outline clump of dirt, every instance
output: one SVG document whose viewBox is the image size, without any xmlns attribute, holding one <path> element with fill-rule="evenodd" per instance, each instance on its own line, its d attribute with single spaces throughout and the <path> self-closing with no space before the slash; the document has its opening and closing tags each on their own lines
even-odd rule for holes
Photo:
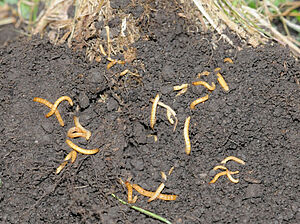
<svg viewBox="0 0 300 224">
<path fill-rule="evenodd" d="M 136 58 L 133 64 L 117 64 L 107 71 L 105 61 L 89 63 L 81 53 L 72 51 L 65 46 L 53 46 L 46 40 L 22 38 L 0 49 L 0 108 L 1 112 L 0 143 L 0 177 L 3 182 L 0 193 L 0 221 L 7 223 L 55 223 L 154 223 L 158 222 L 118 202 L 110 193 L 126 200 L 128 191 L 119 183 L 119 179 L 128 180 L 154 192 L 161 182 L 160 171 L 168 172 L 174 166 L 174 171 L 167 179 L 163 193 L 179 195 L 176 201 L 166 201 L 158 200 L 148 203 L 146 198 L 139 195 L 136 205 L 161 215 L 174 223 L 223 223 L 227 222 L 254 223 L 296 223 L 300 220 L 299 213 L 300 203 L 297 195 L 299 182 L 298 165 L 300 106 L 299 79 L 299 64 L 287 49 L 275 44 L 255 49 L 245 48 L 240 51 L 229 46 L 221 39 L 217 42 L 215 34 L 192 33 L 187 31 L 187 22 L 177 15 L 176 7 L 171 2 L 158 5 L 151 16 L 148 27 L 143 32 L 150 38 L 136 42 L 132 47 L 136 49 Z M 94 156 L 79 155 L 75 163 L 64 168 L 60 175 L 55 175 L 55 170 L 71 150 L 65 143 L 67 130 L 73 126 L 73 115 L 79 116 L 83 126 L 92 132 L 91 140 L 79 139 L 71 140 L 82 147 L 90 149 L 98 147 L 102 150 Z M 61 127 L 54 116 L 45 118 L 50 108 L 32 101 L 34 97 L 43 97 L 52 103 L 62 95 L 69 95 L 75 104 L 72 108 L 65 102 L 58 107 L 66 125 Z M 208 184 L 217 172 L 212 169 L 226 157 L 233 155 L 246 161 L 245 165 L 229 162 L 225 165 L 232 171 L 240 171 L 234 177 L 239 179 L 239 183 L 233 184 L 224 175 L 214 184 Z M 167 119 L 165 109 L 158 107 L 154 131 L 150 127 L 151 100 L 156 94 L 160 94 L 160 101 L 175 109 L 179 123 L 175 131 Z M 200 80 L 216 83 L 216 89 L 211 92 L 201 86 L 190 86 L 186 93 L 176 97 L 177 92 L 173 91 L 173 86 L 191 82 Z M 183 124 L 189 115 L 191 120 L 189 133 L 192 147 L 190 156 L 184 152 Z M 220 66 L 220 72 L 229 86 L 229 92 L 225 92 L 219 84 L 214 70 Z M 209 99 L 191 111 L 190 102 L 209 93 Z M 127 68 L 138 75 L 118 75 Z M 197 74 L 206 70 L 211 73 L 198 79 Z M 233 64 L 222 62 L 225 57 L 233 58 Z M 158 141 L 154 141 L 153 135 L 157 135 Z"/>
</svg>

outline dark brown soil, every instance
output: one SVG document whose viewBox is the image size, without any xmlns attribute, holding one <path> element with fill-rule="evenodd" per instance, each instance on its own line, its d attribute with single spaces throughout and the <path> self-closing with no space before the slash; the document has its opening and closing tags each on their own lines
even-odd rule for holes
<svg viewBox="0 0 300 224">
<path fill-rule="evenodd" d="M 158 200 L 148 203 L 147 198 L 140 195 L 135 205 L 160 215 L 175 223 L 300 223 L 299 169 L 300 73 L 299 62 L 295 60 L 287 49 L 273 43 L 256 49 L 246 48 L 240 51 L 219 40 L 217 35 L 187 32 L 187 21 L 178 17 L 173 2 L 166 6 L 159 5 L 144 30 L 149 40 L 140 40 L 132 46 L 138 49 L 135 65 L 116 65 L 107 71 L 105 59 L 100 63 L 89 63 L 81 53 L 73 51 L 64 46 L 53 46 L 46 40 L 22 38 L 0 48 L 0 177 L 2 184 L 0 191 L 0 223 L 155 223 L 159 222 L 124 205 L 110 195 L 114 193 L 123 200 L 127 200 L 127 190 L 119 183 L 119 179 L 128 180 L 154 192 L 161 182 L 161 171 L 168 172 L 173 165 L 175 170 L 168 178 L 163 193 L 179 195 L 177 201 L 166 201 Z M 79 154 L 75 163 L 66 167 L 58 176 L 55 170 L 71 150 L 65 142 L 66 133 L 73 125 L 73 115 L 78 115 L 83 126 L 93 133 L 89 142 L 82 139 L 71 140 L 85 148 L 91 149 L 99 146 L 101 150 L 98 154 L 90 156 Z M 186 93 L 176 97 L 173 86 L 197 80 L 197 73 L 205 70 L 211 71 L 210 75 L 200 79 L 216 83 L 216 89 L 209 94 L 209 100 L 192 110 L 188 107 L 192 101 L 207 94 L 207 90 L 202 86 L 190 87 Z M 164 108 L 159 107 L 154 131 L 150 127 L 151 98 L 160 93 L 161 101 L 175 109 L 179 121 L 175 132 L 166 117 Z M 226 157 L 232 155 L 243 159 L 247 164 L 241 165 L 231 161 L 226 165 L 231 171 L 240 170 L 234 177 L 240 179 L 238 184 L 231 183 L 224 175 L 214 184 L 208 184 L 216 173 L 212 168 Z M 42 97 L 53 103 L 62 95 L 69 95 L 76 104 L 71 108 L 65 101 L 58 107 L 66 125 L 62 128 L 55 117 L 45 118 L 50 108 L 32 101 L 34 97 Z M 190 134 L 192 153 L 186 156 L 183 134 L 184 120 L 191 115 Z M 217 67 L 221 67 L 221 73 L 231 89 L 225 93 L 219 84 L 213 71 Z M 117 75 L 126 68 L 139 73 L 140 78 L 128 74 L 121 77 Z M 233 58 L 234 64 L 222 62 L 225 57 Z M 157 142 L 149 135 L 157 135 Z M 236 45 L 242 45 L 237 40 Z"/>
</svg>

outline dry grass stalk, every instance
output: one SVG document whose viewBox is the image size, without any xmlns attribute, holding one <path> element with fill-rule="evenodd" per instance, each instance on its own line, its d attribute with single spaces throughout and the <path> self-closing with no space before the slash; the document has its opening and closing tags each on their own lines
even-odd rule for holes
<svg viewBox="0 0 300 224">
<path fill-rule="evenodd" d="M 266 37 L 250 23 L 248 21 L 243 15 L 243 14 L 233 7 L 229 1 L 225 0 L 216 0 L 212 1 L 208 0 L 193 0 L 196 5 L 211 26 L 230 44 L 233 45 L 232 41 L 224 33 L 225 28 L 227 27 L 233 31 L 243 39 L 247 39 L 248 43 L 255 47 L 262 43 L 266 43 Z"/>
<path fill-rule="evenodd" d="M 62 27 L 66 27 L 70 25 L 70 21 L 68 19 L 68 8 L 73 4 L 73 0 L 56 0 L 52 1 L 49 1 L 49 5 L 46 5 L 46 9 L 45 11 L 41 13 L 41 17 L 40 18 L 37 22 L 37 24 L 33 32 L 33 34 L 42 33 L 43 31 L 47 25 L 55 22 L 58 23 L 58 27 L 60 28 Z"/>
<path fill-rule="evenodd" d="M 258 14 L 256 10 L 253 9 L 246 6 L 242 6 L 242 9 L 246 12 L 252 15 L 258 22 L 261 26 L 263 26 L 267 27 L 270 31 L 271 33 L 278 42 L 284 45 L 287 44 L 290 48 L 295 54 L 295 55 L 299 57 L 300 55 L 300 49 L 291 41 L 286 37 L 279 32 L 272 26 L 268 20 L 264 18 L 259 14 Z"/>
</svg>

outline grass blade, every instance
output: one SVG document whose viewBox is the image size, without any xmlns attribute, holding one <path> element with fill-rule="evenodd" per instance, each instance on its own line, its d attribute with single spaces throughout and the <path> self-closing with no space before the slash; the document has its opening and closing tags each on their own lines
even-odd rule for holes
<svg viewBox="0 0 300 224">
<path fill-rule="evenodd" d="M 138 207 L 136 206 L 131 205 L 119 198 L 114 194 L 111 194 L 111 195 L 122 203 L 122 204 L 127 205 L 132 208 L 142 213 L 151 217 L 159 220 L 163 222 L 168 224 L 172 224 L 171 222 L 164 218 L 156 214 L 146 210 Z"/>
</svg>

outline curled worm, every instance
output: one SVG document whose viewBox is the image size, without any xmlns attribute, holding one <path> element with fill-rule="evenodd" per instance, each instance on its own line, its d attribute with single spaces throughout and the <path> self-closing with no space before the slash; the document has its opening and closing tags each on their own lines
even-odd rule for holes
<svg viewBox="0 0 300 224">
<path fill-rule="evenodd" d="M 53 105 L 51 108 L 51 111 L 45 116 L 48 117 L 49 117 L 53 115 L 57 109 L 57 108 L 61 101 L 62 102 L 63 100 L 67 100 L 72 107 L 73 105 L 73 103 L 70 97 L 66 96 L 63 96 L 58 99 L 57 100 Z"/>
<path fill-rule="evenodd" d="M 78 152 L 83 154 L 90 155 L 95 154 L 99 152 L 99 149 L 97 149 L 99 148 L 90 150 L 84 149 L 76 145 L 71 141 L 67 139 L 66 142 L 71 148 Z"/>
<path fill-rule="evenodd" d="M 207 94 L 206 96 L 199 98 L 191 103 L 190 106 L 191 109 L 194 109 L 197 104 L 205 102 L 207 99 L 208 101 L 209 96 Z"/>
<path fill-rule="evenodd" d="M 138 185 L 137 184 L 133 184 L 132 186 L 136 191 L 144 196 L 149 197 L 153 197 L 151 196 L 155 193 L 153 192 L 151 192 L 144 189 Z M 158 198 L 162 200 L 176 200 L 177 196 L 178 195 L 171 195 L 163 194 L 159 194 L 157 198 Z"/>
<path fill-rule="evenodd" d="M 36 96 L 33 100 L 34 102 L 38 102 L 43 104 L 50 108 L 50 110 L 53 106 L 53 104 L 52 104 L 48 101 L 44 99 L 37 97 Z M 56 108 L 55 112 L 54 112 L 57 118 L 57 119 L 61 126 L 64 126 L 64 123 L 60 114 L 58 110 Z"/>
</svg>

